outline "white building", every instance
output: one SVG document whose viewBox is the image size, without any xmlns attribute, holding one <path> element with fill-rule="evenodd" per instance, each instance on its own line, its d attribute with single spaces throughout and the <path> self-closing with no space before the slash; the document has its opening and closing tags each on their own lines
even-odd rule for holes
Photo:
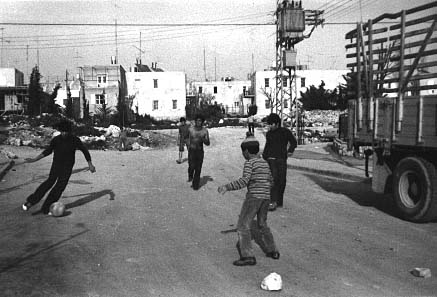
<svg viewBox="0 0 437 297">
<path fill-rule="evenodd" d="M 343 76 L 350 71 L 348 70 L 296 70 L 296 81 L 292 81 L 291 90 L 292 98 L 296 98 L 296 90 L 297 92 L 297 98 L 301 98 L 301 92 L 306 92 L 308 87 L 312 85 L 318 88 L 322 81 L 325 83 L 324 89 L 329 90 L 335 90 L 341 83 L 345 83 Z M 276 94 L 276 71 L 272 70 L 268 70 L 266 71 L 256 71 L 252 79 L 252 91 L 255 97 L 255 103 L 258 107 L 256 117 L 261 119 L 271 113 L 271 108 L 272 98 L 274 101 Z M 290 103 L 287 99 L 283 104 L 283 113 L 288 114 L 290 113 Z M 290 91 L 290 79 L 287 79 L 284 83 L 284 89 L 288 94 Z"/>
<path fill-rule="evenodd" d="M 24 102 L 28 92 L 27 88 L 24 84 L 24 76 L 22 72 L 14 68 L 0 68 L 0 113 L 7 111 L 22 111 L 24 107 Z"/>
<path fill-rule="evenodd" d="M 250 80 L 241 81 L 233 80 L 230 78 L 224 78 L 220 81 L 195 81 L 190 83 L 189 89 L 199 95 L 203 94 L 211 96 L 213 104 L 215 102 L 219 105 L 223 106 L 226 112 L 226 113 L 243 114 L 247 114 L 247 109 L 250 104 L 250 100 L 244 98 L 250 88 L 251 84 Z"/>
<path fill-rule="evenodd" d="M 185 73 L 181 72 L 177 72 L 163 71 L 157 68 L 147 68 L 151 70 L 148 72 L 127 72 L 126 76 L 128 92 L 128 96 L 133 98 L 132 110 L 140 115 L 148 115 L 158 120 L 168 119 L 169 120 L 179 120 L 179 118 L 185 116 L 186 97 L 185 80 Z M 133 69 L 137 70 L 138 68 Z"/>
</svg>

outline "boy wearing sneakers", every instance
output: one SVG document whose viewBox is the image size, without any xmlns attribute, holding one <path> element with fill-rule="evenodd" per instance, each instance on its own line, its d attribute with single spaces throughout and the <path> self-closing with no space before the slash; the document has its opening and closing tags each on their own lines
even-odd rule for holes
<svg viewBox="0 0 437 297">
<path fill-rule="evenodd" d="M 49 214 L 49 211 L 51 204 L 59 200 L 69 181 L 75 161 L 75 153 L 76 149 L 81 150 L 88 163 L 89 169 L 93 174 L 95 172 L 95 168 L 91 161 L 91 157 L 88 151 L 79 138 L 71 134 L 71 123 L 68 121 L 64 121 L 59 124 L 58 130 L 62 133 L 52 139 L 48 148 L 47 148 L 40 154 L 34 158 L 28 158 L 24 161 L 28 163 L 33 163 L 49 155 L 53 152 L 54 154 L 53 160 L 48 179 L 39 186 L 34 193 L 30 195 L 22 206 L 23 210 L 27 211 L 34 205 L 39 202 L 50 189 L 51 190 L 41 208 L 42 213 Z"/>
<path fill-rule="evenodd" d="M 244 164 L 243 175 L 242 177 L 228 184 L 218 187 L 218 192 L 223 194 L 229 191 L 241 189 L 246 186 L 248 190 L 241 209 L 237 225 L 237 232 L 238 236 L 237 249 L 241 258 L 232 263 L 237 266 L 255 265 L 256 263 L 251 243 L 252 237 L 256 238 L 255 234 L 259 234 L 257 242 L 266 254 L 266 256 L 275 259 L 279 259 L 280 255 L 277 249 L 270 229 L 267 225 L 267 217 L 270 198 L 270 191 L 272 183 L 272 177 L 268 163 L 259 156 L 259 143 L 254 136 L 250 136 L 245 139 L 241 145 L 243 155 L 246 160 Z"/>
</svg>

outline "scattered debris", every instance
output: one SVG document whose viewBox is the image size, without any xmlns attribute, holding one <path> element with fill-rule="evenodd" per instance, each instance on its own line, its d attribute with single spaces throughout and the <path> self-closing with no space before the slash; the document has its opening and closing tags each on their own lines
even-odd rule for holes
<svg viewBox="0 0 437 297">
<path fill-rule="evenodd" d="M 427 278 L 431 277 L 431 270 L 428 268 L 415 268 L 410 271 L 411 274 L 417 277 Z"/>
<path fill-rule="evenodd" d="M 280 275 L 275 272 L 273 272 L 264 278 L 261 284 L 261 288 L 264 290 L 271 291 L 278 291 L 282 289 L 282 279 Z"/>
</svg>

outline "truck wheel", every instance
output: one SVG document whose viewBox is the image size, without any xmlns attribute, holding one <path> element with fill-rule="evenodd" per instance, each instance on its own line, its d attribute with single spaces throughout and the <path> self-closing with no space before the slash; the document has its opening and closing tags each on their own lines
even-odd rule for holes
<svg viewBox="0 0 437 297">
<path fill-rule="evenodd" d="M 415 222 L 426 222 L 437 218 L 437 178 L 435 166 L 431 163 L 424 159 L 416 157 L 408 157 L 401 160 L 396 167 L 393 174 L 394 196 L 395 204 L 399 213 L 402 218 Z"/>
</svg>

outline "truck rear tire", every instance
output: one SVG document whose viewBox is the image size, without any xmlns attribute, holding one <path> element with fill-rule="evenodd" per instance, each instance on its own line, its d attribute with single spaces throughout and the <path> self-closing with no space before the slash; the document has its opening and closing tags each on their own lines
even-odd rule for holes
<svg viewBox="0 0 437 297">
<path fill-rule="evenodd" d="M 436 169 L 434 165 L 425 159 L 417 157 L 408 157 L 401 160 L 396 167 L 393 174 L 393 179 L 394 201 L 400 216 L 404 219 L 415 222 L 425 222 L 433 220 L 437 218 L 437 178 Z"/>
</svg>

